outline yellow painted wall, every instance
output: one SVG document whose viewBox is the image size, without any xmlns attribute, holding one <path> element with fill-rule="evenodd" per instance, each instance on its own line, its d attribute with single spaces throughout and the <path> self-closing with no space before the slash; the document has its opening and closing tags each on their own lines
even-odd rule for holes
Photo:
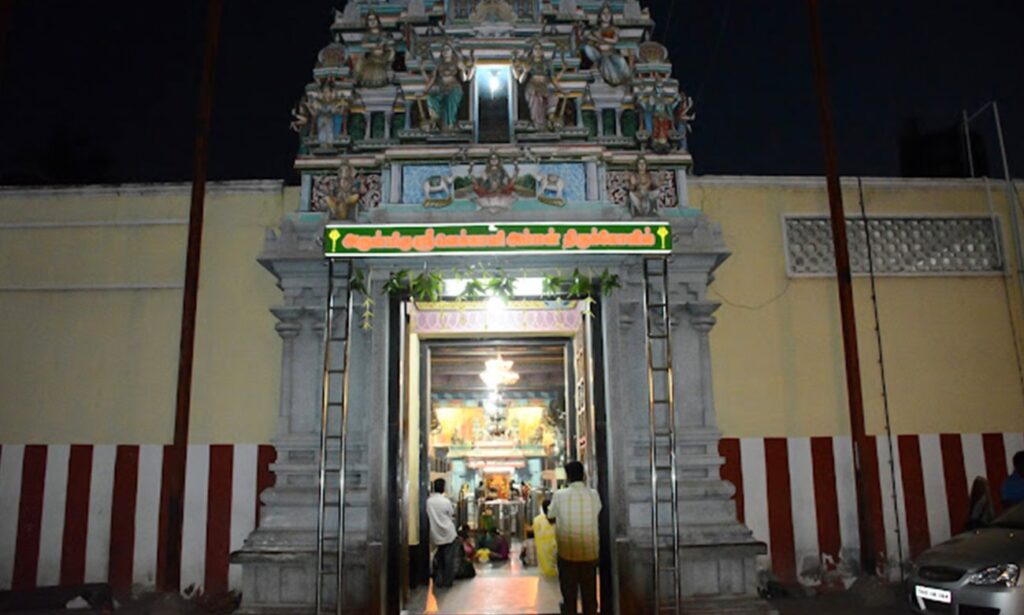
<svg viewBox="0 0 1024 615">
<path fill-rule="evenodd" d="M 707 178 L 691 183 L 690 201 L 722 225 L 732 256 L 718 272 L 710 297 L 723 303 L 711 338 L 719 425 L 728 436 L 812 436 L 849 433 L 849 426 L 837 292 L 834 278 L 787 278 L 783 254 L 782 221 L 783 213 L 828 213 L 824 181 L 787 178 Z M 1024 431 L 1024 401 L 1010 313 L 1021 332 L 1019 293 L 1011 273 L 1009 282 L 1003 276 L 923 277 L 878 277 L 877 292 L 892 430 L 897 433 L 919 433 Z M 892 180 L 865 180 L 865 207 L 868 215 L 931 214 L 988 215 L 989 207 L 983 183 Z M 869 279 L 857 276 L 854 287 L 866 419 L 869 433 L 884 433 L 882 382 Z M 860 212 L 856 182 L 845 181 L 844 195 L 848 216 Z M 998 186 L 994 186 L 994 204 L 1006 227 L 1006 212 Z"/>
<path fill-rule="evenodd" d="M 0 443 L 165 443 L 171 440 L 189 188 L 181 185 L 0 192 L 0 392 Z M 843 434 L 849 432 L 835 281 L 830 278 L 787 278 L 783 258 L 782 213 L 826 213 L 827 201 L 823 181 L 788 178 L 700 178 L 691 183 L 690 202 L 721 224 L 732 256 L 719 270 L 710 297 L 723 302 L 712 337 L 715 389 L 720 426 L 728 437 Z M 1017 283 L 998 277 L 881 277 L 877 282 L 891 420 L 896 433 L 1024 431 L 1024 402 L 1010 316 L 1019 332 L 1024 330 Z M 298 190 L 272 182 L 213 185 L 208 198 L 200 290 L 191 437 L 195 443 L 266 442 L 273 436 L 278 411 L 281 346 L 268 309 L 282 300 L 271 275 L 256 263 L 267 230 L 298 204 Z M 983 183 L 866 179 L 865 194 L 868 214 L 988 213 Z M 868 429 L 875 434 L 884 430 L 878 354 L 868 279 L 855 278 L 855 294 Z M 846 182 L 845 199 L 849 213 L 858 211 L 856 183 Z M 992 186 L 997 212 L 1006 220 L 1001 190 Z M 96 290 L 114 285 L 142 285 L 146 289 Z"/>
<path fill-rule="evenodd" d="M 99 187 L 59 190 L 16 190 L 0 192 L 0 348 L 4 348 L 0 368 L 0 389 L 4 394 L 0 433 L 1 442 L 48 443 L 168 443 L 172 439 L 189 189 L 187 185 L 114 188 Z M 191 429 L 192 442 L 266 442 L 273 435 L 278 401 L 280 343 L 267 308 L 280 300 L 273 278 L 255 262 L 268 227 L 278 224 L 286 203 L 298 203 L 298 194 L 274 182 L 213 185 L 208 196 L 200 287 Z"/>
</svg>

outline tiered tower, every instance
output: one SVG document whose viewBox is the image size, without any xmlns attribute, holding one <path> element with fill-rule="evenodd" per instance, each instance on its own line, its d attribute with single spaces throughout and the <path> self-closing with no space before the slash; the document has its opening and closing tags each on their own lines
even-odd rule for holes
<svg viewBox="0 0 1024 615">
<path fill-rule="evenodd" d="M 350 0 L 331 25 L 330 43 L 318 53 L 312 79 L 296 106 L 292 125 L 300 140 L 296 166 L 302 177 L 301 203 L 268 238 L 259 261 L 278 278 L 284 302 L 273 310 L 283 342 L 281 420 L 275 437 L 277 486 L 264 492 L 261 524 L 232 559 L 244 567 L 243 613 L 300 612 L 312 609 L 316 583 L 319 380 L 323 354 L 323 313 L 327 288 L 322 241 L 326 221 L 347 221 L 359 225 L 469 223 L 669 221 L 673 248 L 665 263 L 671 351 L 677 371 L 673 380 L 676 470 L 678 524 L 662 517 L 653 531 L 647 376 L 644 369 L 646 307 L 644 258 L 634 255 L 602 257 L 601 264 L 622 280 L 622 288 L 602 302 L 601 334 L 606 365 L 599 377 L 608 413 L 605 484 L 609 519 L 605 545 L 611 578 L 601 577 L 609 613 L 655 613 L 651 546 L 665 524 L 678 529 L 676 562 L 687 612 L 763 612 L 756 596 L 756 556 L 766 550 L 736 518 L 733 486 L 721 479 L 708 337 L 718 305 L 707 297 L 714 270 L 728 255 L 720 229 L 687 203 L 686 182 L 692 159 L 686 145 L 694 106 L 673 76 L 666 47 L 650 39 L 655 24 L 637 0 Z M 395 314 L 380 305 L 373 328 L 354 330 L 348 404 L 351 414 L 343 579 L 346 606 L 354 612 L 380 613 L 395 607 L 402 549 L 388 521 L 401 496 L 394 483 L 401 470 L 389 452 L 397 429 L 386 420 L 393 403 Z M 422 257 L 363 260 L 369 295 L 382 296 L 385 280 L 399 268 L 423 267 Z M 525 260 L 503 255 L 499 266 L 554 272 L 573 257 L 534 255 Z M 439 266 L 457 268 L 461 257 L 434 257 Z"/>
<path fill-rule="evenodd" d="M 424 208 L 501 213 L 545 205 L 593 216 L 595 207 L 614 207 L 622 217 L 686 214 L 685 177 L 691 163 L 686 138 L 693 115 L 692 102 L 673 77 L 666 47 L 649 39 L 654 23 L 636 0 L 621 2 L 538 0 L 413 0 L 392 2 L 350 1 L 331 26 L 331 42 L 319 53 L 313 78 L 295 109 L 293 127 L 301 136 L 296 168 L 303 174 L 303 208 L 329 212 L 333 219 L 375 220 L 423 217 Z M 492 189 L 512 183 L 515 199 L 486 195 L 485 179 Z"/>
</svg>

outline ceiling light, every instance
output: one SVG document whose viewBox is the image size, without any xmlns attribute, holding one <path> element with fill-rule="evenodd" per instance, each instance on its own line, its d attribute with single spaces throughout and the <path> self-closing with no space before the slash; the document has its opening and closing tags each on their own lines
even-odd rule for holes
<svg viewBox="0 0 1024 615">
<path fill-rule="evenodd" d="M 501 386 L 508 386 L 517 383 L 520 377 L 518 373 L 511 370 L 515 362 L 503 360 L 500 355 L 498 357 L 487 361 L 485 370 L 479 374 L 482 381 L 490 388 L 494 390 Z"/>
</svg>

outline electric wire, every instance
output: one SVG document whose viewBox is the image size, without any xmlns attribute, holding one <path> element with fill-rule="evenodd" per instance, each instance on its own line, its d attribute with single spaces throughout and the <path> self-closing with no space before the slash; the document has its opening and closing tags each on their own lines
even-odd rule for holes
<svg viewBox="0 0 1024 615">
<path fill-rule="evenodd" d="M 788 292 L 792 280 L 787 276 L 784 286 L 778 293 L 766 300 L 760 303 L 751 305 L 739 303 L 731 300 L 724 296 L 718 289 L 713 287 L 710 289 L 713 294 L 719 298 L 722 302 L 731 307 L 752 311 L 756 311 L 764 308 L 780 300 Z"/>
<path fill-rule="evenodd" d="M 880 321 L 871 235 L 866 210 L 862 178 L 858 177 L 857 182 L 861 215 L 864 227 L 869 279 L 877 345 L 882 398 L 889 459 L 893 512 L 895 520 L 895 528 L 900 577 L 901 582 L 905 582 L 902 535 L 897 491 L 895 462 L 891 421 L 881 326 Z"/>
</svg>

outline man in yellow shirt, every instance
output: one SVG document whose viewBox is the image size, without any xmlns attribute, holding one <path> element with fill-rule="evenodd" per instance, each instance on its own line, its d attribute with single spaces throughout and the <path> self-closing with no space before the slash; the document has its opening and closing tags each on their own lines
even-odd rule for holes
<svg viewBox="0 0 1024 615">
<path fill-rule="evenodd" d="M 548 510 L 548 517 L 555 526 L 558 555 L 559 582 L 562 595 L 562 615 L 576 615 L 577 596 L 582 597 L 583 615 L 597 615 L 597 586 L 596 579 L 600 548 L 598 516 L 602 507 L 598 493 L 585 485 L 585 472 L 583 464 L 577 461 L 566 463 L 565 469 L 568 486 L 555 493 Z"/>
</svg>

